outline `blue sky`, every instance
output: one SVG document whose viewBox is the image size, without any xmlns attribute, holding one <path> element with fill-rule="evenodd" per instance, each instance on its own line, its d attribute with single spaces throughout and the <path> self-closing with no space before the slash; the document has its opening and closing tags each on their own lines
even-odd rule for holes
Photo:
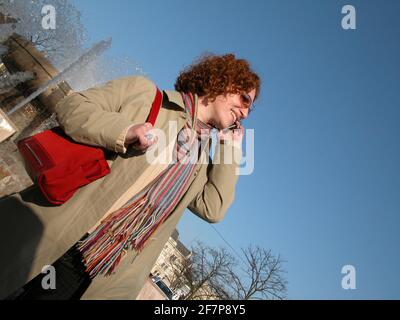
<svg viewBox="0 0 400 320">
<path fill-rule="evenodd" d="M 400 136 L 399 60 L 400 6 L 399 1 L 326 1 L 296 1 L 292 0 L 264 1 L 136 1 L 81 0 L 73 2 L 82 13 L 82 21 L 88 31 L 92 43 L 112 36 L 113 44 L 109 53 L 115 56 L 127 56 L 139 63 L 148 76 L 162 88 L 171 89 L 178 72 L 205 51 L 220 53 L 232 52 L 250 61 L 263 80 L 262 91 L 253 116 L 246 120 L 246 127 L 255 129 L 255 169 L 252 175 L 240 177 L 235 202 L 229 210 L 224 221 L 214 226 L 237 251 L 249 244 L 258 244 L 285 258 L 290 299 L 400 299 L 400 262 L 398 246 L 400 242 L 400 150 L 398 141 Z M 213 228 L 188 211 L 178 226 L 183 243 L 190 245 L 195 238 L 212 245 L 225 245 Z M 357 30 L 341 29 L 341 8 L 347 4 L 354 5 L 357 15 Z M 341 285 L 341 268 L 348 263 L 356 268 L 356 290 L 342 290 Z"/>
</svg>

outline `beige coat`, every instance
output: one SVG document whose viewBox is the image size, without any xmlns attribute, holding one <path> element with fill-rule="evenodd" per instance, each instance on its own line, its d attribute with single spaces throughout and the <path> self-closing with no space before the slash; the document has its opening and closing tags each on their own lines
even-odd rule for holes
<svg viewBox="0 0 400 320">
<path fill-rule="evenodd" d="M 6 296 L 40 273 L 44 265 L 50 265 L 62 255 L 102 218 L 111 209 L 120 205 L 121 201 L 136 182 L 140 179 L 142 188 L 148 181 L 147 175 L 142 174 L 152 168 L 145 156 L 124 148 L 124 138 L 129 125 L 145 122 L 155 95 L 156 87 L 151 81 L 143 77 L 126 77 L 108 82 L 105 86 L 92 88 L 66 97 L 55 108 L 58 119 L 66 132 L 77 141 L 100 146 L 119 152 L 118 156 L 109 161 L 111 173 L 105 177 L 83 187 L 67 202 L 60 206 L 50 206 L 35 186 L 0 200 L 0 298 Z M 238 177 L 236 174 L 237 164 L 209 164 L 198 165 L 190 181 L 190 186 L 170 216 L 159 228 L 139 256 L 133 250 L 124 258 L 113 275 L 106 277 L 101 275 L 95 278 L 82 299 L 135 299 L 147 278 L 151 269 L 186 208 L 208 222 L 213 223 L 220 221 L 233 201 L 236 182 Z M 155 127 L 167 132 L 170 119 L 177 121 L 179 131 L 185 124 L 187 117 L 180 93 L 173 91 L 165 91 L 168 99 L 160 111 Z M 220 157 L 227 148 L 240 158 L 242 150 L 229 144 L 218 144 L 215 157 Z M 209 157 L 209 145 L 204 156 Z"/>
</svg>

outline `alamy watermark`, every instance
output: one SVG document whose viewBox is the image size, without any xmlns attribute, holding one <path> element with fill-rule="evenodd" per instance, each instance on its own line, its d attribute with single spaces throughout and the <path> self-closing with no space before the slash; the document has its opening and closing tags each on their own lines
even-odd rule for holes
<svg viewBox="0 0 400 320">
<path fill-rule="evenodd" d="M 46 30 L 52 30 L 56 29 L 56 10 L 54 6 L 50 5 L 46 5 L 44 6 L 43 6 L 41 11 L 42 15 L 45 15 L 42 18 L 41 25 L 42 23 L 42 28 Z"/>
<path fill-rule="evenodd" d="M 354 6 L 350 5 L 346 5 L 342 7 L 341 13 L 346 15 L 342 18 L 341 23 L 341 25 L 344 30 L 355 30 L 356 28 L 356 10 Z"/>
<path fill-rule="evenodd" d="M 41 285 L 44 290 L 55 290 L 56 288 L 56 271 L 54 267 L 50 265 L 47 265 L 43 267 L 41 273 L 46 275 L 42 278 Z"/>
<path fill-rule="evenodd" d="M 151 135 L 157 137 L 157 142 L 146 150 L 146 161 L 150 164 L 169 164 L 179 162 L 185 164 L 210 164 L 210 157 L 201 157 L 200 151 L 205 149 L 210 135 L 208 130 L 200 130 L 199 138 L 195 138 L 197 134 L 190 130 L 178 132 L 176 121 L 169 121 L 167 132 L 157 128 L 150 130 Z M 236 165 L 236 175 L 249 175 L 253 173 L 254 169 L 254 129 L 246 129 L 242 138 L 238 139 L 221 139 L 217 137 L 217 141 L 214 156 L 211 160 L 213 165 L 217 165 L 221 164 L 228 165 Z M 170 141 L 174 143 L 177 141 L 180 145 L 180 153 L 174 148 L 172 152 L 163 152 L 168 149 Z M 245 138 L 245 150 L 242 149 L 243 137 Z M 232 136 L 235 133 L 231 132 Z"/>
<path fill-rule="evenodd" d="M 346 275 L 342 278 L 341 285 L 343 290 L 355 290 L 356 288 L 356 270 L 354 266 L 352 265 L 346 265 L 342 267 L 341 273 Z"/>
</svg>

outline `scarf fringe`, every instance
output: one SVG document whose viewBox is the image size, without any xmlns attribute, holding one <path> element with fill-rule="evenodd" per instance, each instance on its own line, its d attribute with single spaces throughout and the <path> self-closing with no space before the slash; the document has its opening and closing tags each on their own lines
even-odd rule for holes
<svg viewBox="0 0 400 320">
<path fill-rule="evenodd" d="M 78 248 L 82 253 L 87 270 L 92 279 L 98 274 L 111 275 L 117 265 L 125 254 L 126 250 L 131 249 L 132 244 L 130 245 L 128 240 L 132 234 L 139 229 L 150 208 L 142 209 L 147 203 L 147 198 L 146 195 L 138 199 L 128 206 L 122 208 L 114 212 L 104 219 L 92 234 L 82 241 L 78 242 Z"/>
</svg>

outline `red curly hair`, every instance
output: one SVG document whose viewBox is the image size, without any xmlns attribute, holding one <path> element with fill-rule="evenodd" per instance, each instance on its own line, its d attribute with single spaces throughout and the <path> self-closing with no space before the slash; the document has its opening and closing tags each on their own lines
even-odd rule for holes
<svg viewBox="0 0 400 320">
<path fill-rule="evenodd" d="M 219 95 L 226 95 L 230 93 L 247 93 L 254 89 L 256 90 L 255 98 L 257 98 L 260 92 L 261 81 L 259 77 L 251 68 L 248 62 L 243 59 L 237 59 L 234 54 L 217 55 L 211 54 L 206 54 L 186 69 L 180 73 L 175 84 L 175 90 L 187 93 L 189 92 L 194 93 L 201 97 L 205 97 L 213 101 Z"/>
</svg>

